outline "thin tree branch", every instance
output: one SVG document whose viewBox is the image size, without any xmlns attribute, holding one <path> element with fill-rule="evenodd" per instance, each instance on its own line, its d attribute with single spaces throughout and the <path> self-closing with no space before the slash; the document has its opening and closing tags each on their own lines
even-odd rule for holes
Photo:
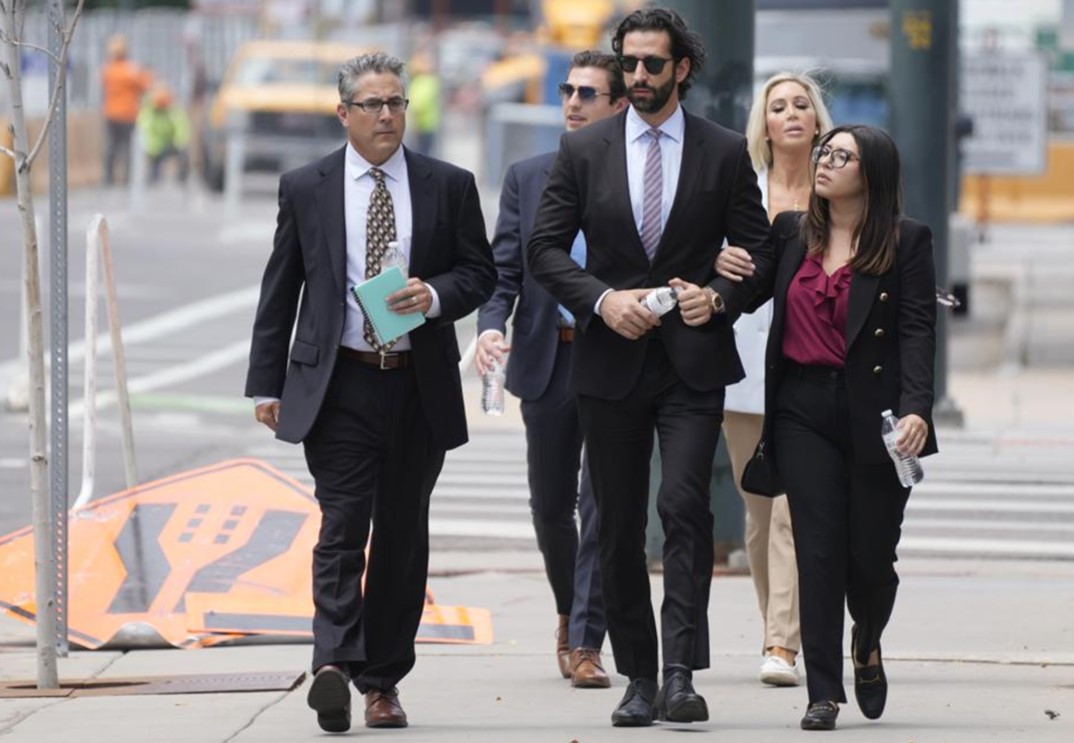
<svg viewBox="0 0 1074 743">
<path fill-rule="evenodd" d="M 6 155 L 16 161 L 17 161 L 17 155 L 15 151 L 4 146 L 0 145 L 0 154 Z"/>
<path fill-rule="evenodd" d="M 58 69 L 55 86 L 52 93 L 48 112 L 41 130 L 33 147 L 19 168 L 25 170 L 30 168 L 38 155 L 45 141 L 59 102 L 60 96 L 66 94 L 65 86 L 66 82 L 66 64 L 69 47 L 84 6 L 84 0 L 78 0 L 78 4 L 72 17 L 70 24 L 63 33 L 63 41 L 58 57 Z"/>
<path fill-rule="evenodd" d="M 0 32 L 0 42 L 12 44 L 17 47 L 25 48 L 37 51 L 47 55 L 54 63 L 60 64 L 58 57 L 49 50 L 43 47 L 27 42 L 9 38 L 6 33 Z"/>
</svg>

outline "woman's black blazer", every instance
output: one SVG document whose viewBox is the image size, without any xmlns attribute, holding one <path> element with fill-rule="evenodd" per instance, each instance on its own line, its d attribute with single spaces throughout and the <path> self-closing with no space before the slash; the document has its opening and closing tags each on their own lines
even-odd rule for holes
<svg viewBox="0 0 1074 743">
<path fill-rule="evenodd" d="M 865 463 L 881 463 L 889 460 L 881 435 L 881 412 L 890 408 L 899 417 L 912 413 L 921 416 L 930 427 L 921 457 L 938 451 L 933 421 L 936 307 L 932 236 L 928 226 L 906 217 L 900 221 L 898 244 L 893 268 L 879 276 L 852 273 L 846 331 L 845 375 L 855 460 Z M 775 409 L 775 397 L 787 365 L 782 353 L 787 291 L 807 252 L 800 231 L 802 212 L 784 212 L 775 218 L 772 229 L 778 264 L 753 305 L 774 297 L 773 318 L 766 351 L 765 417 L 763 437 L 766 455 L 774 457 L 778 467 L 778 453 L 772 445 L 772 413 Z"/>
</svg>

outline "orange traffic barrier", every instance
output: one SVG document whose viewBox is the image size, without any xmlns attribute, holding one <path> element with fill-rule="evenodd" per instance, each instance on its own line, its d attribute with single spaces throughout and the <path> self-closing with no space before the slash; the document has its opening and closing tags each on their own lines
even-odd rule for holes
<svg viewBox="0 0 1074 743">
<path fill-rule="evenodd" d="M 318 534 L 320 515 L 311 491 L 261 460 L 244 459 L 228 461 L 143 485 L 94 502 L 72 514 L 69 529 L 68 641 L 88 649 L 148 644 L 147 626 L 165 643 L 178 647 L 208 646 L 240 636 L 267 635 L 309 637 L 313 610 L 310 581 L 312 549 Z M 26 528 L 0 538 L 0 611 L 32 624 L 35 617 L 32 531 Z M 491 616 L 486 609 L 435 605 L 429 593 L 418 641 L 484 644 L 492 642 Z"/>
</svg>

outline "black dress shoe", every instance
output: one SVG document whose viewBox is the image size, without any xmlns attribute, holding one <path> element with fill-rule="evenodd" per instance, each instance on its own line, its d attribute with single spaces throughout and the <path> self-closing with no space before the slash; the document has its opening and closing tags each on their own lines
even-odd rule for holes
<svg viewBox="0 0 1074 743">
<path fill-rule="evenodd" d="M 665 681 L 656 698 L 656 716 L 658 720 L 673 722 L 701 722 L 710 719 L 705 699 L 694 690 L 689 673 L 685 671 L 677 671 L 665 674 Z"/>
<path fill-rule="evenodd" d="M 801 730 L 835 730 L 839 707 L 835 701 L 823 701 L 821 702 L 811 703 L 806 713 L 801 720 Z"/>
<path fill-rule="evenodd" d="M 317 712 L 318 722 L 322 730 L 327 732 L 340 733 L 348 731 L 351 725 L 351 695 L 348 676 L 338 666 L 326 665 L 318 669 L 310 686 L 307 700 L 308 706 Z"/>
<path fill-rule="evenodd" d="M 657 693 L 657 686 L 655 681 L 649 679 L 640 678 L 631 680 L 623 697 L 611 717 L 613 726 L 620 727 L 639 727 L 652 725 L 654 700 Z"/>
<path fill-rule="evenodd" d="M 876 665 L 860 667 L 855 667 L 854 672 L 855 686 L 855 697 L 860 710 L 867 719 L 874 720 L 880 718 L 885 708 L 888 686 L 882 662 L 882 654 L 879 645 L 876 647 L 878 661 Z M 857 629 L 856 624 L 852 629 L 852 654 L 857 660 Z"/>
</svg>

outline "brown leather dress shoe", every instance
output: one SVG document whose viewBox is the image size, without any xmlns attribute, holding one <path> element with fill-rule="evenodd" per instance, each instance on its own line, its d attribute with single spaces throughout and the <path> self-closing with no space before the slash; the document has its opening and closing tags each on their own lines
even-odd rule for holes
<svg viewBox="0 0 1074 743">
<path fill-rule="evenodd" d="M 610 688 L 610 680 L 602 665 L 600 651 L 592 648 L 577 648 L 571 651 L 571 686 L 577 688 Z"/>
<path fill-rule="evenodd" d="M 407 727 L 408 723 L 407 716 L 399 701 L 397 689 L 387 690 L 372 689 L 365 694 L 365 701 L 366 705 L 365 716 L 366 726 L 372 728 L 400 728 Z"/>
<path fill-rule="evenodd" d="M 558 615 L 558 626 L 556 632 L 556 651 L 558 667 L 563 678 L 570 679 L 572 675 L 572 668 L 569 644 L 569 616 L 565 615 Z"/>
</svg>

